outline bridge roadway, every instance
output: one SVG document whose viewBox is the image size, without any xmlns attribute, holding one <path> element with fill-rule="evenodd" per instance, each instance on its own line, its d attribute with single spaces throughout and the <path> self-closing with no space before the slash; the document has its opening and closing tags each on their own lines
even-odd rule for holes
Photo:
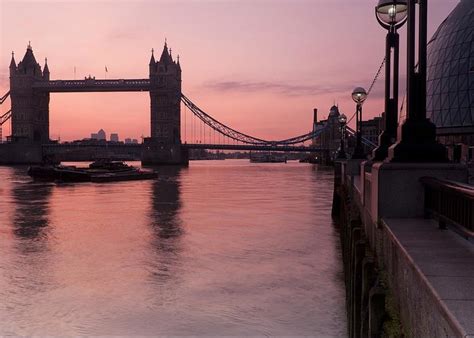
<svg viewBox="0 0 474 338">
<path fill-rule="evenodd" d="M 271 145 L 267 146 L 243 144 L 244 145 L 224 144 L 190 144 L 184 143 L 182 148 L 191 149 L 225 150 L 268 151 L 298 152 L 324 152 L 328 150 L 326 149 L 303 146 L 275 146 Z M 44 144 L 43 149 L 47 150 L 46 153 L 51 153 L 55 150 L 61 151 L 62 150 L 70 150 L 94 148 L 104 148 L 116 149 L 120 148 L 125 149 L 141 149 L 143 145 L 141 144 Z"/>
<path fill-rule="evenodd" d="M 271 145 L 267 146 L 246 144 L 239 145 L 225 144 L 186 144 L 186 143 L 182 146 L 189 149 L 197 149 L 220 150 L 236 150 L 259 151 L 272 151 L 295 152 L 323 152 L 328 150 L 326 149 L 318 148 L 302 146 L 275 146 Z"/>
<path fill-rule="evenodd" d="M 55 80 L 39 82 L 35 82 L 33 85 L 33 89 L 38 91 L 51 93 L 56 92 L 132 92 L 149 91 L 151 86 L 150 79 L 111 79 L 107 80 L 103 79 L 97 80 L 93 78 L 87 78 L 83 80 Z"/>
</svg>

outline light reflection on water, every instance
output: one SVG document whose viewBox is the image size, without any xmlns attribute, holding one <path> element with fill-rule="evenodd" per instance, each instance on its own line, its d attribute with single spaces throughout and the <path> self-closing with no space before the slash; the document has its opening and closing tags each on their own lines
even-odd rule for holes
<svg viewBox="0 0 474 338">
<path fill-rule="evenodd" d="M 330 171 L 315 170 L 312 166 L 291 162 L 287 164 L 253 164 L 239 160 L 191 162 L 189 168 L 160 167 L 158 180 L 96 184 L 54 184 L 32 182 L 25 174 L 25 167 L 0 167 L 0 275 L 0 335 L 294 335 L 345 335 L 346 330 L 343 287 L 338 238 L 330 218 L 333 176 Z"/>
</svg>

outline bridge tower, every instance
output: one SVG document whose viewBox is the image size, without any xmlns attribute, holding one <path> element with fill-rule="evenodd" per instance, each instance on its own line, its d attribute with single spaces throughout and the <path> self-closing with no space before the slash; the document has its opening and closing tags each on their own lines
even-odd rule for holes
<svg viewBox="0 0 474 338">
<path fill-rule="evenodd" d="M 153 50 L 149 64 L 150 94 L 151 126 L 151 137 L 144 140 L 144 147 L 142 155 L 142 163 L 151 165 L 156 164 L 187 164 L 188 160 L 187 151 L 181 148 L 180 120 L 181 112 L 181 67 L 179 61 L 173 59 L 171 51 L 165 42 L 159 61 L 155 61 Z"/>
<path fill-rule="evenodd" d="M 29 43 L 26 52 L 23 58 L 17 65 L 13 54 L 13 52 L 9 68 L 10 76 L 11 122 L 12 129 L 11 142 L 1 145 L 0 150 L 0 164 L 19 164 L 38 163 L 42 161 L 42 144 L 49 143 L 49 102 L 50 96 L 48 92 L 40 92 L 33 89 L 36 83 L 49 80 L 49 70 L 46 64 L 43 70 L 36 60 L 31 46 Z"/>
<path fill-rule="evenodd" d="M 33 88 L 34 83 L 40 81 L 49 81 L 49 69 L 46 62 L 43 71 L 35 58 L 30 43 L 22 60 L 16 66 L 13 54 L 10 65 L 10 90 L 12 117 L 12 142 L 26 144 L 43 144 L 49 142 L 49 106 L 50 94 L 46 92 L 36 92 Z"/>
</svg>

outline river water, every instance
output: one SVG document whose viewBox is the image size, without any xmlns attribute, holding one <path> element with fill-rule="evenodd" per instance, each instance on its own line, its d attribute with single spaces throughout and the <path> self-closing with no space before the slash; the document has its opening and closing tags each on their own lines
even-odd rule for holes
<svg viewBox="0 0 474 338">
<path fill-rule="evenodd" d="M 157 181 L 142 181 L 99 184 L 85 183 L 75 184 L 37 183 L 30 181 L 25 167 L 0 167 L 0 330 L 0 335 L 252 335 L 344 336 L 346 332 L 345 300 L 338 235 L 330 217 L 333 178 L 332 171 L 319 170 L 311 165 L 292 162 L 285 164 L 251 164 L 246 160 L 193 161 L 188 168 L 161 168 Z"/>
</svg>

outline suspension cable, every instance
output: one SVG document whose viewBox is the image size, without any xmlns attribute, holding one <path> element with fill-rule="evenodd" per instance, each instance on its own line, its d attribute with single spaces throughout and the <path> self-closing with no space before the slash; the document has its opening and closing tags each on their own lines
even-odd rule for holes
<svg viewBox="0 0 474 338">
<path fill-rule="evenodd" d="M 202 138 L 204 133 L 204 139 L 206 136 L 206 132 L 205 127 L 207 126 L 225 137 L 244 144 L 265 145 L 288 145 L 300 143 L 303 143 L 320 135 L 327 126 L 315 131 L 295 137 L 283 140 L 274 141 L 270 141 L 254 137 L 240 132 L 218 121 L 206 113 L 197 106 L 188 98 L 183 93 L 180 98 L 185 105 L 201 122 L 199 127 L 200 139 L 201 144 L 203 140 Z M 374 86 L 378 79 L 386 61 L 386 57 L 384 57 L 375 75 L 367 92 L 367 98 L 370 94 Z M 354 113 L 348 121 L 347 125 L 353 120 L 357 113 Z M 211 131 L 209 131 L 209 142 L 211 142 Z"/>
<path fill-rule="evenodd" d="M 10 94 L 10 91 L 8 91 L 4 96 L 0 97 L 0 104 L 4 104 L 3 103 Z"/>
<path fill-rule="evenodd" d="M 11 110 L 7 111 L 7 112 L 0 116 L 0 126 L 4 124 L 6 122 L 11 119 Z"/>
<path fill-rule="evenodd" d="M 221 123 L 206 113 L 194 104 L 190 99 L 183 95 L 182 96 L 182 101 L 200 121 L 204 125 L 206 125 L 218 132 L 231 139 L 240 143 L 258 145 L 287 145 L 300 143 L 313 138 L 321 134 L 324 128 L 295 137 L 283 140 L 271 141 L 261 139 L 242 133 Z M 200 133 L 202 134 L 202 129 Z"/>
</svg>

